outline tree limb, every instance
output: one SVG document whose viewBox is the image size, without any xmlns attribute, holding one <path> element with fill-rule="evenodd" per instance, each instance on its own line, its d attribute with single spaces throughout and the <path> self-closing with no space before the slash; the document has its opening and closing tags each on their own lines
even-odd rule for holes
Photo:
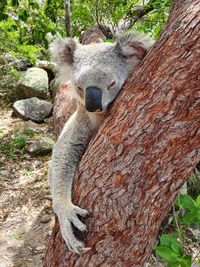
<svg viewBox="0 0 200 267">
<path fill-rule="evenodd" d="M 71 32 L 71 17 L 70 4 L 70 0 L 65 0 L 64 4 L 65 12 L 65 20 L 66 32 L 66 36 L 68 37 L 72 37 Z"/>
</svg>

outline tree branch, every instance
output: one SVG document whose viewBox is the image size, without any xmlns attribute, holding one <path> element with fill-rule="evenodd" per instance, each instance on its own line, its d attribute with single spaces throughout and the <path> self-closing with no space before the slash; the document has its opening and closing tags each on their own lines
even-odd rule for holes
<svg viewBox="0 0 200 267">
<path fill-rule="evenodd" d="M 125 21 L 130 20 L 127 24 L 129 24 L 123 28 L 125 29 L 123 30 L 128 30 L 132 28 L 135 23 L 144 16 L 148 14 L 150 11 L 154 10 L 154 8 L 152 4 L 148 3 L 148 4 L 144 6 L 132 7 L 130 9 L 126 16 Z"/>
<path fill-rule="evenodd" d="M 66 32 L 66 36 L 68 37 L 72 37 L 71 32 L 71 17 L 70 4 L 70 0 L 65 0 L 64 4 L 65 12 L 65 20 Z"/>
</svg>

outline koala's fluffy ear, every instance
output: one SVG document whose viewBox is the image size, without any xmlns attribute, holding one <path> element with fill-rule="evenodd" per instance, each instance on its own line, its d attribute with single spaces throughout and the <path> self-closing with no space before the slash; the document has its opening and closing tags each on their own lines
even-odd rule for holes
<svg viewBox="0 0 200 267">
<path fill-rule="evenodd" d="M 51 43 L 50 48 L 50 53 L 51 51 L 53 62 L 54 60 L 57 65 L 57 68 L 59 76 L 59 80 L 62 82 L 68 81 L 69 80 L 73 80 L 73 71 L 72 73 L 73 58 L 74 52 L 77 47 L 77 43 L 71 38 L 67 38 L 63 39 L 60 37 L 58 37 Z"/>
<path fill-rule="evenodd" d="M 126 33 L 118 36 L 117 38 L 116 47 L 117 53 L 118 53 L 130 62 L 137 60 L 142 60 L 147 53 L 149 49 L 152 45 L 155 42 L 149 38 L 148 40 L 147 37 L 142 34 L 137 32 L 132 32 L 134 33 Z"/>
</svg>

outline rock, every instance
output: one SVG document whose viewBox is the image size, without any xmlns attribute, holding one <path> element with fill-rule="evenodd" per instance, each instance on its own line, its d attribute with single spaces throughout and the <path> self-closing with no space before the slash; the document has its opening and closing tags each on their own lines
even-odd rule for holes
<svg viewBox="0 0 200 267">
<path fill-rule="evenodd" d="M 17 58 L 14 56 L 8 53 L 3 53 L 2 55 L 1 53 L 0 60 L 0 65 L 2 65 L 5 67 L 3 68 L 13 67 L 17 70 L 19 71 L 23 71 L 27 70 L 27 68 L 32 66 L 32 64 L 25 58 Z"/>
<path fill-rule="evenodd" d="M 52 112 L 52 104 L 46 101 L 34 97 L 32 98 L 21 100 L 16 101 L 13 105 L 13 110 L 16 116 L 17 116 L 25 120 L 31 120 L 39 123 L 44 121 L 44 119 L 50 116 Z"/>
<path fill-rule="evenodd" d="M 200 231 L 199 227 L 198 227 L 190 226 L 192 227 L 188 227 L 188 231 L 191 239 L 195 242 L 199 243 L 200 245 Z"/>
<path fill-rule="evenodd" d="M 47 232 L 47 236 L 51 236 L 52 234 L 52 230 L 51 230 Z"/>
<path fill-rule="evenodd" d="M 53 62 L 48 61 L 44 60 L 40 60 L 36 62 L 35 67 L 37 67 L 43 69 L 49 73 L 53 74 L 54 77 L 55 75 L 55 70 L 56 64 Z"/>
<path fill-rule="evenodd" d="M 48 90 L 48 84 L 49 84 L 48 80 L 48 76 L 46 71 L 40 68 L 35 67 L 31 67 L 33 68 L 30 68 L 25 72 L 24 77 L 18 84 L 18 89 L 19 95 L 23 98 L 37 97 L 44 98 L 47 96 Z"/>
<path fill-rule="evenodd" d="M 41 139 L 31 142 L 29 146 L 26 148 L 27 152 L 33 156 L 42 156 L 50 154 L 55 143 L 50 137 L 42 137 Z"/>
<path fill-rule="evenodd" d="M 41 166 L 43 163 L 44 162 L 40 160 L 36 160 L 34 164 L 34 166 L 36 169 L 40 167 L 41 167 Z"/>
<path fill-rule="evenodd" d="M 9 213 L 7 213 L 9 212 L 1 209 L 0 212 L 0 218 L 1 220 L 5 220 L 7 217 Z"/>
<path fill-rule="evenodd" d="M 51 220 L 51 216 L 49 214 L 45 214 L 41 216 L 40 221 L 42 223 L 47 223 Z"/>
<path fill-rule="evenodd" d="M 55 69 L 56 65 L 55 63 L 43 60 L 39 60 L 41 61 L 37 61 L 35 65 L 37 67 L 43 69 L 47 72 L 49 80 L 50 81 L 52 81 L 55 77 Z"/>
<path fill-rule="evenodd" d="M 43 245 L 38 247 L 35 249 L 37 252 L 42 252 L 47 248 Z"/>
<path fill-rule="evenodd" d="M 11 174 L 10 173 L 8 170 L 1 170 L 0 172 L 0 176 L 7 177 Z"/>
<path fill-rule="evenodd" d="M 53 71 L 56 65 L 55 63 L 43 60 L 40 60 L 36 62 L 35 66 L 39 68 L 41 68 L 48 71 Z"/>
<path fill-rule="evenodd" d="M 27 68 L 32 66 L 32 65 L 27 59 L 23 58 L 17 58 L 14 56 L 8 53 L 0 53 L 0 98 L 2 98 L 6 103 L 9 102 L 13 102 L 20 98 L 18 93 L 17 86 L 19 82 L 22 78 L 23 76 L 22 71 L 28 70 L 27 69 Z"/>
<path fill-rule="evenodd" d="M 50 86 L 49 89 L 52 99 L 54 100 L 58 89 L 60 85 L 60 81 L 59 80 L 55 78 L 56 79 L 54 79 L 50 82 Z"/>
<path fill-rule="evenodd" d="M 0 64 L 2 65 L 6 65 L 10 63 L 14 62 L 15 58 L 14 56 L 8 53 L 2 53 L 0 59 Z"/>
<path fill-rule="evenodd" d="M 41 127 L 41 125 L 30 120 L 28 120 L 25 125 L 26 125 L 27 128 L 33 131 L 38 133 L 41 132 L 47 132 L 48 130 L 48 126 L 43 124 Z"/>
</svg>

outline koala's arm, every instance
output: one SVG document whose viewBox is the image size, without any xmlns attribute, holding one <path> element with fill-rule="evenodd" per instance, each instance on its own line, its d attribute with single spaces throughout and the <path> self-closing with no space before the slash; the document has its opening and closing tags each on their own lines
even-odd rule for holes
<svg viewBox="0 0 200 267">
<path fill-rule="evenodd" d="M 80 208 L 74 205 L 71 200 L 71 194 L 73 178 L 75 174 L 80 159 L 84 152 L 91 137 L 93 132 L 90 121 L 86 114 L 82 111 L 79 110 L 74 113 L 68 121 L 64 127 L 62 132 L 55 145 L 53 150 L 52 159 L 49 166 L 49 178 L 51 189 L 52 196 L 53 200 L 53 206 L 54 210 L 58 217 L 60 225 L 62 235 L 69 249 L 70 250 L 77 253 L 81 253 L 86 252 L 89 248 L 85 248 L 83 243 L 77 240 L 73 233 L 72 227 L 71 223 L 77 228 L 81 231 L 86 231 L 86 226 L 79 220 L 77 215 L 83 216 L 87 215 L 87 211 Z"/>
</svg>

